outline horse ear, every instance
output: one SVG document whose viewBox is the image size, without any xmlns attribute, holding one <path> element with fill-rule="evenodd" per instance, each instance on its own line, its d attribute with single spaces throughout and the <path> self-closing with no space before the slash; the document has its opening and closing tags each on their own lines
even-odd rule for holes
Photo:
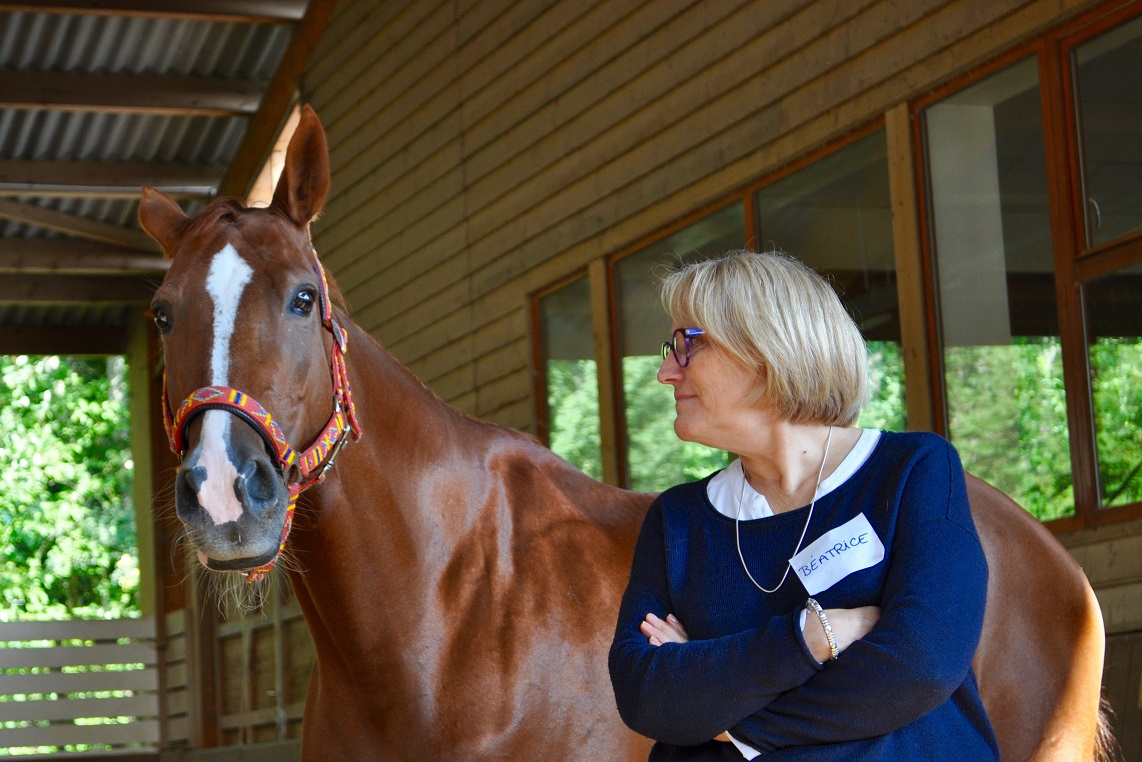
<svg viewBox="0 0 1142 762">
<path fill-rule="evenodd" d="M 138 212 L 138 219 L 143 230 L 160 244 L 168 258 L 173 258 L 176 238 L 189 218 L 177 203 L 163 193 L 151 187 L 144 186 Z"/>
<path fill-rule="evenodd" d="M 274 193 L 272 205 L 284 213 L 299 226 L 305 226 L 322 210 L 329 191 L 330 173 L 327 143 L 324 131 L 316 114 L 308 104 L 302 107 L 299 122 L 287 148 L 285 164 Z"/>
</svg>

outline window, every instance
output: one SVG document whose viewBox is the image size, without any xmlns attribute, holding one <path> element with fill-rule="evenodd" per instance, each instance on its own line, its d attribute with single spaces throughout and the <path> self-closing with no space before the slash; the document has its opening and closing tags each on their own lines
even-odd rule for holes
<svg viewBox="0 0 1142 762">
<path fill-rule="evenodd" d="M 602 479 L 598 377 L 594 351 L 589 280 L 586 276 L 581 278 L 539 299 L 538 304 L 542 369 L 546 391 L 546 415 L 540 417 L 547 422 L 546 437 L 552 450 L 595 479 Z"/>
<path fill-rule="evenodd" d="M 765 247 L 771 246 L 791 254 L 829 278 L 869 345 L 870 398 L 861 415 L 858 426 L 902 431 L 905 427 L 903 362 L 900 347 L 900 334 L 885 132 L 881 129 L 756 192 L 759 237 Z"/>
<path fill-rule="evenodd" d="M 1083 300 L 1087 318 L 1090 371 L 1095 423 L 1100 499 L 1103 508 L 1142 501 L 1142 263 L 1086 284 L 1083 289 Z"/>
<path fill-rule="evenodd" d="M 660 490 L 681 482 L 699 479 L 729 463 L 726 454 L 698 444 L 679 440 L 672 431 L 675 414 L 672 388 L 659 383 L 656 378 L 661 362 L 660 346 L 670 336 L 671 322 L 660 304 L 657 276 L 669 266 L 746 247 L 743 205 L 739 202 L 722 209 L 655 243 L 615 263 L 614 274 L 623 406 L 625 415 L 626 451 L 630 488 L 638 490 Z"/>
<path fill-rule="evenodd" d="M 967 469 L 1007 493 L 1042 520 L 1074 514 L 1061 347 L 1057 314 L 1045 153 L 1036 58 L 1028 58 L 931 106 L 924 113 L 933 241 L 935 251 L 949 432 Z"/>
<path fill-rule="evenodd" d="M 1081 165 L 1086 241 L 1088 247 L 1100 245 L 1142 228 L 1142 143 L 1139 139 L 1139 119 L 1142 114 L 1142 80 L 1134 74 L 1142 64 L 1142 17 L 1129 22 L 1079 46 L 1073 52 L 1077 113 L 1077 131 L 1080 137 Z"/>
</svg>

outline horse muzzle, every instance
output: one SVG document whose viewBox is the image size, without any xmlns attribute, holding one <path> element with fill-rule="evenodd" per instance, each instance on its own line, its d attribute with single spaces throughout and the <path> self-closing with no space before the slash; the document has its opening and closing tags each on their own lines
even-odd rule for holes
<svg viewBox="0 0 1142 762">
<path fill-rule="evenodd" d="M 260 567 L 273 560 L 279 551 L 291 495 L 283 474 L 269 457 L 258 434 L 225 411 L 208 411 L 203 417 L 202 435 L 176 476 L 175 511 L 189 531 L 194 545 L 206 556 L 208 568 L 223 571 L 241 571 Z"/>
</svg>

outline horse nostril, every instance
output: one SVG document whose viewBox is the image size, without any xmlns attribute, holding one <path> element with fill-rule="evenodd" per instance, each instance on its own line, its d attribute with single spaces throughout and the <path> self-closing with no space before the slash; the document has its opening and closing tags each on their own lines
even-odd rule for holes
<svg viewBox="0 0 1142 762">
<path fill-rule="evenodd" d="M 194 516 L 203 511 L 198 499 L 198 494 L 206 478 L 206 471 L 202 468 L 182 468 L 176 478 L 176 498 L 175 502 L 176 512 L 180 519 L 189 522 Z"/>
<path fill-rule="evenodd" d="M 269 465 L 259 460 L 251 459 L 244 465 L 239 474 L 235 487 L 240 499 L 247 510 L 256 517 L 260 517 L 265 511 L 276 505 L 278 493 L 277 486 L 277 475 Z"/>
</svg>

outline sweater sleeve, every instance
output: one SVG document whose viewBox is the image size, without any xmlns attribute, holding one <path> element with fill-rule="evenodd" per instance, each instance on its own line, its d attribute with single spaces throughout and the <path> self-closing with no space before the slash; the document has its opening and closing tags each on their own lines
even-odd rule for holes
<svg viewBox="0 0 1142 762">
<path fill-rule="evenodd" d="M 945 703 L 967 677 L 981 633 L 987 589 L 987 565 L 970 515 L 962 467 L 954 450 L 947 444 L 921 458 L 912 470 L 903 489 L 879 619 L 874 629 L 805 683 L 758 710 L 729 730 L 735 737 L 764 752 L 791 746 L 849 741 L 888 734 L 916 720 Z"/>
<path fill-rule="evenodd" d="M 620 716 L 632 730 L 659 741 L 686 746 L 707 742 L 774 697 L 804 682 L 821 668 L 804 645 L 796 613 L 774 617 L 759 627 L 719 638 L 651 646 L 639 627 L 649 611 L 663 618 L 673 612 L 670 599 L 661 503 L 656 502 L 648 513 L 636 547 L 630 580 L 621 604 L 615 636 L 609 653 L 609 668 Z"/>
</svg>

